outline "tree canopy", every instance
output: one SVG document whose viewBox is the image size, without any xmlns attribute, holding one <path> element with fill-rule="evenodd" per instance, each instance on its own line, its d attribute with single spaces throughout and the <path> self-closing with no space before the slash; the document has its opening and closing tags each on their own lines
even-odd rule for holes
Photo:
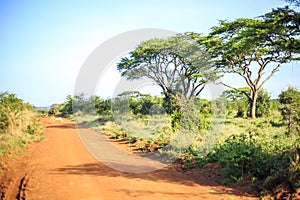
<svg viewBox="0 0 300 200">
<path fill-rule="evenodd" d="M 122 58 L 120 63 L 118 63 L 118 70 L 121 72 L 122 76 L 130 80 L 145 77 L 152 79 L 155 83 L 161 87 L 165 95 L 168 96 L 175 93 L 180 93 L 187 97 L 198 96 L 205 86 L 217 78 L 217 73 L 212 69 L 213 64 L 210 59 L 204 48 L 187 34 L 184 34 L 164 39 L 152 39 L 142 43 L 126 57 Z"/>
<path fill-rule="evenodd" d="M 257 19 L 251 19 L 241 18 L 231 22 L 221 20 L 219 26 L 214 27 L 208 37 L 198 37 L 198 42 L 206 46 L 211 56 L 215 59 L 217 67 L 225 73 L 232 73 L 237 74 L 242 77 L 250 88 L 251 94 L 243 93 L 248 97 L 250 104 L 250 111 L 252 119 L 256 116 L 255 112 L 256 102 L 258 96 L 258 92 L 262 89 L 264 85 L 280 68 L 283 64 L 299 59 L 300 46 L 299 33 L 300 14 L 297 12 L 286 7 L 275 9 Z M 233 89 L 239 90 L 226 83 L 222 84 Z"/>
</svg>

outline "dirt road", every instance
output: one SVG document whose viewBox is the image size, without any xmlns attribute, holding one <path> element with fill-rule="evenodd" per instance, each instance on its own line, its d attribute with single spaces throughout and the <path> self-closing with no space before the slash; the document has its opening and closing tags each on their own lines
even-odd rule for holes
<svg viewBox="0 0 300 200">
<path fill-rule="evenodd" d="M 38 143 L 30 144 L 23 154 L 14 158 L 5 164 L 3 173 L 1 177 L 0 194 L 0 198 L 5 199 L 86 199 L 103 199 L 108 200 L 123 199 L 215 199 L 222 199 L 226 200 L 233 199 L 256 199 L 247 194 L 231 188 L 227 188 L 222 186 L 212 178 L 198 176 L 194 173 L 184 173 L 177 171 L 173 166 L 151 172 L 145 173 L 129 173 L 118 171 L 108 167 L 94 158 L 85 148 L 80 139 L 77 131 L 72 122 L 66 120 L 53 122 L 43 118 L 43 123 L 45 127 L 44 140 Z"/>
</svg>

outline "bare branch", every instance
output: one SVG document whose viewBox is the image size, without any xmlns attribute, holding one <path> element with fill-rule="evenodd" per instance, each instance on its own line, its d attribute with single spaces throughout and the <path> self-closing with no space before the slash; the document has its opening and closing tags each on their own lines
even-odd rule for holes
<svg viewBox="0 0 300 200">
<path fill-rule="evenodd" d="M 262 81 L 259 87 L 258 88 L 259 91 L 265 83 L 278 71 L 279 71 L 279 69 L 282 64 L 283 63 L 279 63 L 271 72 L 267 78 L 266 76 L 266 79 Z"/>
</svg>

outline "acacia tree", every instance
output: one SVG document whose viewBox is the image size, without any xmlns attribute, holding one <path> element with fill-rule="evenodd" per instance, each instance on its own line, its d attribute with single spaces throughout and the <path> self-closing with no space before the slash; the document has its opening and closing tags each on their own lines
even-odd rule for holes
<svg viewBox="0 0 300 200">
<path fill-rule="evenodd" d="M 159 86 L 160 86 L 166 98 L 169 99 L 172 94 L 180 93 L 182 95 L 186 97 L 198 96 L 207 84 L 217 79 L 217 72 L 212 68 L 213 64 L 202 46 L 186 34 L 179 35 L 165 39 L 153 39 L 142 43 L 134 50 L 129 53 L 129 57 L 123 57 L 117 67 L 123 77 L 125 77 L 130 80 L 146 77 L 151 79 Z"/>
<path fill-rule="evenodd" d="M 259 91 L 263 88 L 264 84 L 279 70 L 282 64 L 290 62 L 294 60 L 299 60 L 299 52 L 300 48 L 299 35 L 299 30 L 300 14 L 286 7 L 275 9 L 264 15 L 259 19 L 248 19 L 242 18 L 231 22 L 225 21 L 220 21 L 220 25 L 214 28 L 208 37 L 198 37 L 199 43 L 206 45 L 212 57 L 215 57 L 218 68 L 223 70 L 224 73 L 231 73 L 236 74 L 242 77 L 250 88 L 250 94 L 244 93 L 250 101 L 250 114 L 251 118 L 256 118 L 256 103 Z M 222 84 L 232 89 L 240 90 L 227 83 L 222 82 Z"/>
</svg>

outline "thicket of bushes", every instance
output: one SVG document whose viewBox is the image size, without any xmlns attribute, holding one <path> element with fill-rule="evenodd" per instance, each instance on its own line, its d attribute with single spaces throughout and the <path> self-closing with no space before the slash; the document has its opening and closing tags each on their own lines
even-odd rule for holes
<svg viewBox="0 0 300 200">
<path fill-rule="evenodd" d="M 16 97 L 16 94 L 11 94 L 7 92 L 2 92 L 0 95 L 0 158 L 4 154 L 9 152 L 13 147 L 20 146 L 25 146 L 29 141 L 33 141 L 39 139 L 42 132 L 41 127 L 38 116 L 33 106 Z"/>
<path fill-rule="evenodd" d="M 221 172 L 225 183 L 230 183 L 235 182 L 243 184 L 251 184 L 258 189 L 274 193 L 278 187 L 284 185 L 284 189 L 290 192 L 300 187 L 300 164 L 299 160 L 300 150 L 300 140 L 299 138 L 295 140 L 286 137 L 286 135 L 275 135 L 246 133 L 248 134 L 235 135 L 231 135 L 224 141 L 219 143 L 207 157 L 207 161 L 217 163 L 223 167 Z"/>
</svg>

